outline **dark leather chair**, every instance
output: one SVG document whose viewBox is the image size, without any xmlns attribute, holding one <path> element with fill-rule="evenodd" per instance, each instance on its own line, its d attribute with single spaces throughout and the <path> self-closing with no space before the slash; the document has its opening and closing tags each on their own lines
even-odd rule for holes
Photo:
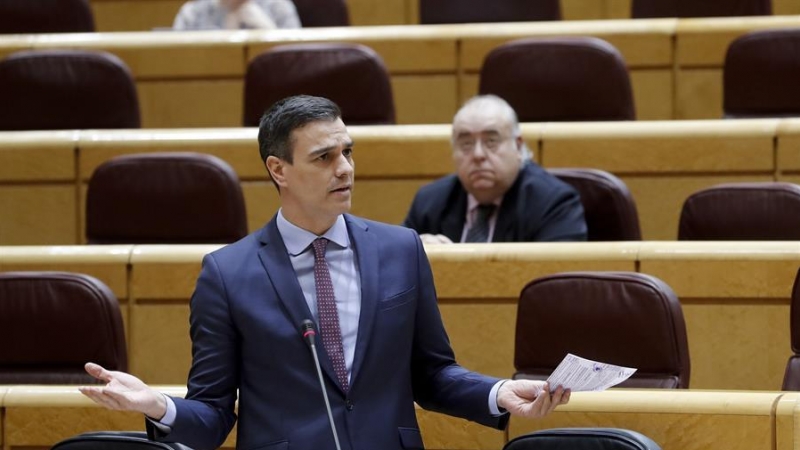
<svg viewBox="0 0 800 450">
<path fill-rule="evenodd" d="M 793 354 L 788 360 L 784 376 L 782 390 L 800 391 L 800 270 L 798 270 L 793 286 L 791 297 L 790 316 L 790 323 L 791 345 Z"/>
<path fill-rule="evenodd" d="M 717 185 L 694 193 L 685 200 L 680 216 L 678 236 L 678 240 L 800 240 L 800 186 L 783 182 L 760 182 L 758 183 L 734 183 Z"/>
<path fill-rule="evenodd" d="M 700 1 L 692 0 L 632 0 L 632 18 L 639 18 L 680 17 L 686 18 L 691 17 L 751 16 L 772 15 L 771 0 L 704 0 Z"/>
<path fill-rule="evenodd" d="M 146 432 L 126 431 L 101 431 L 85 433 L 64 440 L 59 442 L 50 449 L 53 450 L 191 450 L 190 447 L 177 443 L 173 443 L 157 442 L 153 440 L 149 440 Z"/>
<path fill-rule="evenodd" d="M 292 0 L 297 10 L 303 28 L 318 27 L 323 27 L 346 26 L 350 25 L 348 8 L 345 0 Z"/>
<path fill-rule="evenodd" d="M 33 130 L 140 128 L 140 115 L 135 83 L 126 65 L 117 57 L 109 53 L 79 50 L 37 50 L 17 52 L 0 61 L 0 131 Z"/>
<path fill-rule="evenodd" d="M 484 60 L 480 74 L 479 94 L 494 94 L 506 100 L 515 109 L 520 122 L 635 120 L 636 116 L 631 85 L 625 61 L 619 51 L 606 41 L 591 37 L 560 37 L 556 38 L 532 38 L 517 40 L 501 45 L 490 52 Z"/>
<path fill-rule="evenodd" d="M 561 19 L 559 0 L 494 0 L 490 1 L 480 0 L 419 0 L 420 24 L 427 24 L 502 22 L 549 21 Z"/>
<path fill-rule="evenodd" d="M 792 29 L 768 30 L 752 32 L 738 38 L 729 45 L 724 63 L 723 106 L 725 118 L 750 118 L 800 116 L 800 86 L 797 81 L 800 77 L 800 28 Z"/>
<path fill-rule="evenodd" d="M 41 33 L 94 32 L 95 28 L 92 11 L 88 0 L 1 0 L 0 5 L 0 34 Z"/>
<path fill-rule="evenodd" d="M 618 241 L 641 240 L 641 235 L 636 204 L 630 192 L 624 182 L 615 176 L 602 170 L 590 169 L 564 168 L 560 169 L 548 169 L 548 172 L 570 185 L 579 192 L 588 230 L 588 241 Z"/>
<path fill-rule="evenodd" d="M 145 153 L 116 157 L 99 166 L 92 175 L 88 186 L 86 210 L 87 241 L 91 244 L 124 244 L 168 243 L 177 244 L 204 243 L 230 243 L 247 235 L 246 209 L 238 177 L 232 168 L 219 158 L 210 155 L 191 153 Z"/>
<path fill-rule="evenodd" d="M 107 286 L 95 278 L 82 274 L 62 272 L 0 272 L 0 358 L 0 384 L 84 384 L 96 382 L 84 370 L 84 364 L 90 361 L 98 363 L 111 370 L 127 370 L 127 355 L 122 318 L 117 299 Z"/>
<path fill-rule="evenodd" d="M 244 112 L 243 126 L 257 126 L 265 110 L 278 100 L 294 95 L 306 94 L 329 98 L 338 104 L 342 112 L 344 122 L 349 125 L 395 124 L 395 111 L 389 75 L 380 57 L 371 48 L 356 44 L 321 43 L 278 46 L 257 56 L 248 65 L 245 81 Z"/>
<path fill-rule="evenodd" d="M 502 450 L 641 450 L 661 450 L 660 446 L 648 437 L 631 430 L 615 428 L 558 428 L 543 430 L 516 437 L 508 442 Z"/>
<path fill-rule="evenodd" d="M 542 277 L 531 282 L 522 290 L 518 305 L 514 364 L 516 369 L 515 378 L 546 380 L 568 352 L 589 359 L 638 369 L 634 375 L 619 386 L 635 388 L 689 388 L 690 363 L 685 324 L 679 300 L 670 287 L 656 277 L 634 272 L 569 272 Z"/>
</svg>

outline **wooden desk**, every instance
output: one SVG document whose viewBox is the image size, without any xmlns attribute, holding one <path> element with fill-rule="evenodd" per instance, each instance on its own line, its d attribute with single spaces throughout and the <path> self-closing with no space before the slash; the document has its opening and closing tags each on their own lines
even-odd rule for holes
<svg viewBox="0 0 800 450">
<path fill-rule="evenodd" d="M 22 450 L 45 449 L 64 439 L 85 432 L 105 430 L 144 431 L 144 420 L 141 414 L 108 411 L 98 407 L 78 392 L 76 386 L 0 386 L 0 430 L 3 436 L 0 440 L 4 450 Z M 433 450 L 463 450 L 500 449 L 504 443 L 504 433 L 470 422 L 417 408 L 417 419 L 425 438 L 426 448 Z M 185 386 L 166 385 L 153 387 L 169 395 L 181 397 L 187 395 Z M 236 442 L 236 427 L 235 427 L 221 448 L 235 448 Z"/>
<path fill-rule="evenodd" d="M 600 426 L 629 428 L 652 438 L 665 450 L 791 450 L 799 446 L 793 423 L 797 418 L 798 394 L 781 392 L 628 390 L 613 389 L 602 393 L 574 393 L 569 404 L 561 407 L 545 419 L 533 420 L 512 418 L 509 427 L 509 439 L 536 429 L 570 426 L 575 427 Z M 103 430 L 142 430 L 145 425 L 141 415 L 108 411 L 97 407 L 81 395 L 74 386 L 0 386 L 0 426 L 4 450 L 30 450 L 50 447 L 59 441 L 83 432 Z M 426 448 L 433 450 L 498 450 L 507 442 L 504 433 L 462 420 L 418 409 L 417 417 L 423 435 Z M 179 397 L 185 395 L 185 388 L 177 386 L 153 386 L 165 393 Z M 222 448 L 233 448 L 236 442 L 235 429 Z"/>
<path fill-rule="evenodd" d="M 672 287 L 681 300 L 686 323 L 692 368 L 690 387 L 698 389 L 779 389 L 787 360 L 791 353 L 788 317 L 792 284 L 800 262 L 800 242 L 632 242 L 622 243 L 475 244 L 426 246 L 434 275 L 442 317 L 459 361 L 469 368 L 500 377 L 512 376 L 517 299 L 524 285 L 537 277 L 558 272 L 582 270 L 637 271 L 657 276 Z M 0 247 L 0 270 L 70 270 L 92 274 L 110 285 L 127 311 L 129 370 L 151 383 L 185 383 L 191 360 L 188 327 L 189 301 L 199 270 L 202 256 L 220 246 L 79 246 L 71 247 Z"/>
<path fill-rule="evenodd" d="M 651 438 L 665 450 L 702 450 L 720 448 L 736 450 L 791 450 L 798 445 L 793 426 L 798 399 L 798 394 L 777 392 L 638 390 L 613 389 L 605 392 L 595 393 L 585 392 L 573 394 L 570 404 L 561 407 L 545 419 L 538 421 L 511 419 L 509 429 L 509 439 L 540 429 L 563 427 L 617 427 L 631 429 L 642 433 Z"/>
<path fill-rule="evenodd" d="M 390 73 L 399 123 L 449 123 L 461 102 L 477 92 L 478 70 L 485 55 L 494 47 L 510 40 L 533 36 L 588 35 L 607 40 L 619 49 L 629 66 L 638 118 L 648 120 L 720 118 L 721 71 L 725 48 L 732 39 L 750 30 L 800 26 L 800 17 L 774 16 L 757 18 L 661 19 L 538 22 L 494 24 L 412 25 L 304 29 L 300 30 L 107 33 L 12 36 L 0 38 L 0 56 L 16 50 L 35 48 L 75 48 L 105 50 L 117 54 L 130 66 L 137 84 L 143 126 L 150 128 L 237 126 L 241 123 L 243 103 L 243 79 L 248 61 L 260 52 L 280 44 L 303 42 L 356 42 L 372 47 L 384 60 Z"/>
<path fill-rule="evenodd" d="M 537 160 L 546 168 L 583 167 L 597 168 L 616 174 L 627 184 L 637 204 L 643 237 L 648 240 L 676 239 L 680 211 L 684 200 L 693 192 L 719 183 L 781 180 L 800 183 L 800 118 L 726 121 L 667 121 L 599 123 L 541 123 L 521 124 L 522 134 Z M 249 229 L 253 232 L 270 219 L 279 206 L 278 198 L 258 155 L 255 129 L 195 129 L 41 132 L 0 132 L 0 209 L 10 212 L 0 216 L 0 245 L 30 245 L 76 244 L 84 242 L 85 192 L 88 181 L 97 165 L 121 154 L 162 151 L 191 151 L 212 154 L 225 160 L 238 172 L 246 201 Z M 348 128 L 356 143 L 357 180 L 352 213 L 388 223 L 402 223 L 418 187 L 453 171 L 449 125 L 352 127 Z"/>
</svg>

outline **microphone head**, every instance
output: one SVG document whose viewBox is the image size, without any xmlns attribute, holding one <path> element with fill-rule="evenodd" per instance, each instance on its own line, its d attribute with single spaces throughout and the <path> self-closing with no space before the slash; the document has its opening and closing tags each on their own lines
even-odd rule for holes
<svg viewBox="0 0 800 450">
<path fill-rule="evenodd" d="M 314 322 L 306 318 L 301 324 L 300 330 L 302 336 L 308 345 L 314 345 L 315 341 L 316 332 Z"/>
</svg>

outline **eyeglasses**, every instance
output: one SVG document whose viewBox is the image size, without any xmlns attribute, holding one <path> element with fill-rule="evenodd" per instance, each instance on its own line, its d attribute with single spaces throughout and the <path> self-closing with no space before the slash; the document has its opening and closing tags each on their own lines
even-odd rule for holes
<svg viewBox="0 0 800 450">
<path fill-rule="evenodd" d="M 485 135 L 481 135 L 477 140 L 475 135 L 466 134 L 456 137 L 454 144 L 455 150 L 465 155 L 472 154 L 476 148 L 479 141 L 482 149 L 487 152 L 496 153 L 501 147 L 504 142 L 511 137 L 504 137 L 499 134 L 492 133 Z"/>
</svg>

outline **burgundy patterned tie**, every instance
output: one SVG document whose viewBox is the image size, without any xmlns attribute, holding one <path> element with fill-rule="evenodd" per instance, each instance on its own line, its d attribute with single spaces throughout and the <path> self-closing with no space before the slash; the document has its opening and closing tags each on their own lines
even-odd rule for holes
<svg viewBox="0 0 800 450">
<path fill-rule="evenodd" d="M 314 268 L 319 326 L 324 348 L 331 359 L 335 371 L 343 390 L 347 392 L 349 388 L 348 378 L 344 355 L 341 332 L 333 287 L 329 270 L 325 257 L 328 239 L 324 238 L 317 238 L 313 243 L 315 257 Z"/>
</svg>

